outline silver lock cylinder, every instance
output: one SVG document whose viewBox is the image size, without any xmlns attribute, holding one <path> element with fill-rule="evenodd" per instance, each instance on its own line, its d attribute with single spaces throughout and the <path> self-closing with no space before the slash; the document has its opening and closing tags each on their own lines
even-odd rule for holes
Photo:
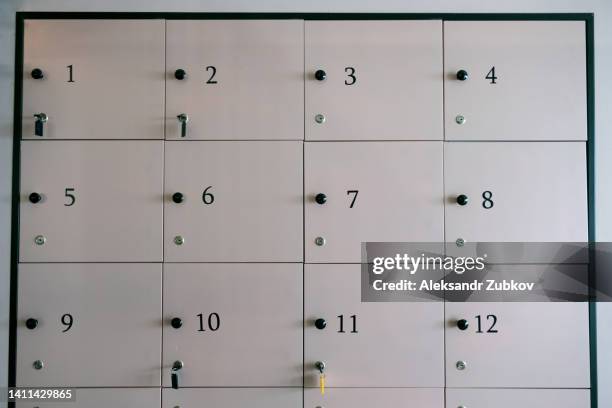
<svg viewBox="0 0 612 408">
<path fill-rule="evenodd" d="M 465 244 L 465 240 L 462 238 L 457 238 L 455 242 L 456 246 L 459 247 L 463 247 Z"/>
<path fill-rule="evenodd" d="M 462 115 L 457 115 L 455 119 L 456 123 L 461 125 L 465 123 L 466 122 L 466 118 Z"/>
<path fill-rule="evenodd" d="M 40 246 L 45 244 L 46 242 L 46 238 L 42 235 L 37 235 L 34 239 L 35 244 Z"/>
<path fill-rule="evenodd" d="M 316 237 L 314 241 L 317 246 L 324 246 L 326 242 L 325 238 L 321 237 Z"/>
<path fill-rule="evenodd" d="M 46 123 L 47 122 L 49 118 L 47 114 L 40 112 L 42 113 L 37 113 L 33 115 L 36 120 L 42 122 L 42 123 Z"/>
<path fill-rule="evenodd" d="M 178 246 L 183 245 L 185 241 L 184 237 L 179 235 L 180 236 L 175 236 L 173 240 L 176 245 Z"/>
<path fill-rule="evenodd" d="M 322 114 L 319 114 L 315 115 L 315 121 L 320 124 L 324 123 L 326 121 L 326 117 Z"/>
<path fill-rule="evenodd" d="M 460 370 L 465 370 L 466 366 L 467 368 L 467 363 L 464 361 L 457 361 L 456 366 L 457 369 Z"/>
<path fill-rule="evenodd" d="M 35 360 L 33 363 L 33 368 L 37 370 L 41 370 L 44 366 L 44 364 L 42 360 Z"/>
</svg>

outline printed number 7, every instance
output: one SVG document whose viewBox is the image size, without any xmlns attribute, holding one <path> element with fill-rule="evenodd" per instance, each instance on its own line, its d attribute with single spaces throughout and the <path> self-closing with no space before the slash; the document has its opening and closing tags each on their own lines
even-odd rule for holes
<svg viewBox="0 0 612 408">
<path fill-rule="evenodd" d="M 357 190 L 347 190 L 347 195 L 355 194 L 354 195 L 352 198 L 352 200 L 349 206 L 349 208 L 353 208 L 356 201 L 357 197 L 359 191 Z"/>
</svg>

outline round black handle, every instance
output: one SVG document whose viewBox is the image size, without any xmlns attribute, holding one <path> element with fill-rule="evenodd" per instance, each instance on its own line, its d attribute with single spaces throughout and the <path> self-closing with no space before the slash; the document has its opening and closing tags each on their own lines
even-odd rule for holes
<svg viewBox="0 0 612 408">
<path fill-rule="evenodd" d="M 463 70 L 459 70 L 456 75 L 457 79 L 461 81 L 464 81 L 468 79 L 469 75 L 467 71 L 462 69 Z"/>
<path fill-rule="evenodd" d="M 181 328 L 183 324 L 182 319 L 177 317 L 171 319 L 171 326 L 175 329 Z"/>
<path fill-rule="evenodd" d="M 322 193 L 318 193 L 315 197 L 315 202 L 321 205 L 325 204 L 327 200 L 327 198 L 326 194 Z"/>
<path fill-rule="evenodd" d="M 317 329 L 321 330 L 325 328 L 327 324 L 326 320 L 322 318 L 317 318 L 319 319 L 316 319 L 314 324 Z"/>
<path fill-rule="evenodd" d="M 184 201 L 184 197 L 182 193 L 178 192 L 177 192 L 172 195 L 172 201 L 175 203 L 181 203 Z"/>
<path fill-rule="evenodd" d="M 42 70 L 38 68 L 34 68 L 31 72 L 31 77 L 34 79 L 42 79 L 44 78 L 44 74 Z"/>
<path fill-rule="evenodd" d="M 25 323 L 26 327 L 31 330 L 35 329 L 38 325 L 38 320 L 34 318 L 28 318 Z"/>
<path fill-rule="evenodd" d="M 186 71 L 182 69 L 177 69 L 174 74 L 175 78 L 178 80 L 182 80 L 186 78 Z"/>
<path fill-rule="evenodd" d="M 39 203 L 42 199 L 42 198 L 41 194 L 34 192 L 32 192 L 28 197 L 30 202 L 34 204 Z"/>
<path fill-rule="evenodd" d="M 461 331 L 466 330 L 469 326 L 469 325 L 468 321 L 464 319 L 461 319 L 457 321 L 457 326 Z"/>
<path fill-rule="evenodd" d="M 462 194 L 458 196 L 457 196 L 456 200 L 457 204 L 462 205 L 460 206 L 465 206 L 468 202 L 468 198 L 466 195 Z"/>
<path fill-rule="evenodd" d="M 316 71 L 314 75 L 316 80 L 321 81 L 325 80 L 327 76 L 325 71 L 320 69 Z"/>
</svg>

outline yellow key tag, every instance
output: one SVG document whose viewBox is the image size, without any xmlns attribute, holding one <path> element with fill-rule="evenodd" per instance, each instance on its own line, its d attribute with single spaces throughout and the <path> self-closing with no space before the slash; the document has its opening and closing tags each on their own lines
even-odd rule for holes
<svg viewBox="0 0 612 408">
<path fill-rule="evenodd" d="M 325 376 L 326 375 L 322 374 L 320 376 L 320 382 L 319 380 L 320 385 L 320 389 L 321 395 L 324 395 L 325 391 Z"/>
</svg>

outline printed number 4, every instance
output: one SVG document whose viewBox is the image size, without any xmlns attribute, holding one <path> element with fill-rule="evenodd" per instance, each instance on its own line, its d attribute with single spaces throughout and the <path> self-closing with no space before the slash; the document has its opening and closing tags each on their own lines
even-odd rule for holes
<svg viewBox="0 0 612 408">
<path fill-rule="evenodd" d="M 495 66 L 493 66 L 490 70 L 485 78 L 491 81 L 490 84 L 494 84 L 498 83 L 495 81 L 499 78 L 496 75 L 495 70 Z"/>
</svg>

